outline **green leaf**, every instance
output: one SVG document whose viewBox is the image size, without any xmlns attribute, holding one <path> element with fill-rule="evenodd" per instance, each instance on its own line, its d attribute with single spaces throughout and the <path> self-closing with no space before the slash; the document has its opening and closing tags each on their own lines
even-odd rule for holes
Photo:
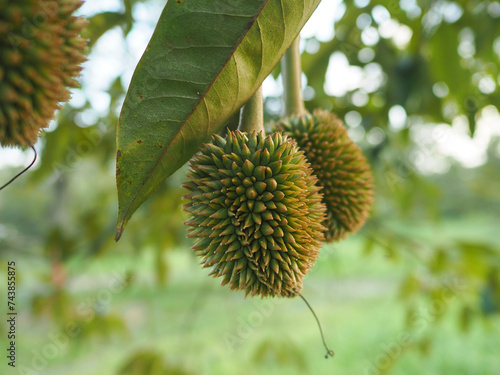
<svg viewBox="0 0 500 375">
<path fill-rule="evenodd" d="M 122 13 L 114 12 L 104 12 L 95 15 L 88 19 L 89 23 L 88 27 L 84 30 L 83 35 L 84 37 L 89 39 L 89 47 L 92 47 L 99 38 L 105 33 L 115 27 L 120 25 L 126 21 Z"/>
<path fill-rule="evenodd" d="M 161 16 L 155 31 L 143 56 L 136 69 L 122 109 L 117 132 L 117 180 L 119 207 L 117 234 L 118 240 L 125 225 L 135 211 L 158 187 L 163 181 L 185 163 L 212 134 L 220 131 L 225 121 L 249 99 L 278 62 L 321 0 L 262 0 L 204 1 L 186 0 L 168 2 Z"/>
</svg>

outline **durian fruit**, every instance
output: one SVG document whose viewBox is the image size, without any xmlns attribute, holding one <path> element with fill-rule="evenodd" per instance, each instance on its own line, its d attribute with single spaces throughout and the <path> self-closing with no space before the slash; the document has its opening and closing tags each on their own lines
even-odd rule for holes
<svg viewBox="0 0 500 375">
<path fill-rule="evenodd" d="M 54 115 L 55 110 L 60 108 L 59 103 L 69 100 L 68 87 L 78 87 L 74 78 L 78 76 L 81 69 L 80 65 L 85 59 L 81 52 L 86 48 L 86 40 L 78 36 L 88 22 L 71 14 L 80 7 L 83 2 L 78 0 L 0 0 L 0 145 L 26 147 L 32 146 L 36 141 L 42 128 L 46 127 Z"/>
<path fill-rule="evenodd" d="M 212 143 L 203 145 L 200 153 L 191 160 L 188 181 L 183 186 L 190 192 L 184 197 L 190 201 L 182 208 L 192 216 L 186 223 L 189 227 L 187 236 L 196 239 L 193 249 L 202 259 L 203 267 L 211 267 L 210 275 L 222 278 L 222 285 L 228 284 L 232 290 L 244 290 L 247 295 L 295 297 L 301 291 L 303 278 L 315 261 L 324 238 L 322 225 L 325 209 L 316 179 L 303 154 L 294 141 L 278 133 L 267 136 L 260 132 L 246 133 L 229 131 L 226 139 L 216 135 L 212 135 Z"/>
<path fill-rule="evenodd" d="M 327 215 L 324 225 L 327 229 L 325 236 L 327 242 L 335 241 L 343 238 L 361 228 L 367 218 L 373 202 L 373 176 L 369 165 L 362 152 L 348 136 L 346 129 L 340 119 L 330 112 L 322 110 L 315 110 L 312 115 L 308 113 L 300 116 L 291 116 L 272 125 L 274 131 L 279 131 L 296 141 L 300 149 L 304 151 L 306 157 L 319 180 L 319 184 L 323 187 L 323 201 L 327 208 Z"/>
</svg>

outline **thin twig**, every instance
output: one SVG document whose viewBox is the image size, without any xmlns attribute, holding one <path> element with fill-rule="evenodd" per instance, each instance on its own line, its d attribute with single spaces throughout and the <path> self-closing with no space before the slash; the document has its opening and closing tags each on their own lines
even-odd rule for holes
<svg viewBox="0 0 500 375">
<path fill-rule="evenodd" d="M 321 325 L 319 320 L 317 316 L 312 308 L 306 299 L 299 292 L 299 295 L 303 300 L 306 304 L 312 313 L 318 325 L 322 340 L 324 346 L 327 351 L 326 355 L 325 353 L 325 357 L 327 360 L 329 356 L 333 357 L 334 355 L 334 351 L 328 348 L 327 344 L 326 343 Z"/>
<path fill-rule="evenodd" d="M 34 152 L 34 158 L 30 165 L 28 166 L 23 170 L 15 176 L 9 181 L 7 183 L 0 187 L 0 190 L 4 189 L 6 187 L 10 184 L 20 176 L 32 167 L 35 162 L 37 158 L 37 154 L 36 150 L 32 145 L 31 148 Z"/>
</svg>

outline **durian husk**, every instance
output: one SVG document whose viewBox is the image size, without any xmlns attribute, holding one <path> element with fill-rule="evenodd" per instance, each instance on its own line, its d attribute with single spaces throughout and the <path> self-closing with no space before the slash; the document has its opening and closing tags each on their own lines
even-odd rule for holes
<svg viewBox="0 0 500 375">
<path fill-rule="evenodd" d="M 277 132 L 268 136 L 254 132 L 250 134 L 229 131 L 226 139 L 214 134 L 211 143 L 203 145 L 199 153 L 191 160 L 188 181 L 183 185 L 189 192 L 185 197 L 189 202 L 182 208 L 192 215 L 187 222 L 189 237 L 195 239 L 194 251 L 201 257 L 203 266 L 211 268 L 210 275 L 222 278 L 222 285 L 228 284 L 232 290 L 244 290 L 246 295 L 295 297 L 301 291 L 303 278 L 316 260 L 323 241 L 325 210 L 317 182 L 302 152 L 294 141 Z"/>
<path fill-rule="evenodd" d="M 279 131 L 296 141 L 300 149 L 303 150 L 322 188 L 323 200 L 327 209 L 324 225 L 327 229 L 325 236 L 327 242 L 337 241 L 358 230 L 364 225 L 372 206 L 374 197 L 373 175 L 368 162 L 361 150 L 349 137 L 342 121 L 330 112 L 319 109 L 305 115 L 289 117 L 271 125 L 274 131 Z"/>
<path fill-rule="evenodd" d="M 0 145 L 7 146 L 29 147 L 35 143 L 42 129 L 46 127 L 61 103 L 69 99 L 69 88 L 79 86 L 75 79 L 81 73 L 81 64 L 85 59 L 83 52 L 87 44 L 86 40 L 78 35 L 88 22 L 71 14 L 81 6 L 84 1 L 72 0 L 0 0 Z"/>
</svg>

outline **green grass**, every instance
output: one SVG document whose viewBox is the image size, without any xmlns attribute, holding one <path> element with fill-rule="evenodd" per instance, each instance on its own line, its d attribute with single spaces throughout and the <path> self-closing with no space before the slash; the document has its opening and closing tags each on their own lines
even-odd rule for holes
<svg viewBox="0 0 500 375">
<path fill-rule="evenodd" d="M 468 333 L 462 333 L 457 325 L 460 296 L 448 302 L 448 313 L 437 323 L 431 315 L 412 331 L 405 327 L 405 307 L 397 297 L 397 287 L 402 277 L 416 265 L 403 260 L 396 262 L 387 259 L 381 249 L 376 248 L 370 256 L 363 256 L 363 238 L 356 236 L 337 245 L 325 247 L 316 265 L 306 278 L 303 293 L 314 308 L 321 321 L 327 342 L 336 353 L 335 359 L 324 360 L 325 353 L 314 318 L 301 299 L 271 299 L 247 298 L 219 286 L 219 280 L 206 277 L 208 271 L 201 268 L 189 249 L 177 249 L 168 252 L 169 278 L 167 287 L 159 287 L 154 283 L 154 255 L 145 249 L 136 259 L 115 253 L 91 260 L 79 260 L 68 265 L 69 279 L 67 289 L 71 299 L 65 306 L 68 311 L 88 304 L 89 299 L 107 296 L 109 301 L 101 311 L 102 317 L 119 316 L 125 321 L 126 330 L 113 329 L 111 322 L 103 323 L 95 317 L 82 322 L 82 314 L 54 319 L 49 316 L 32 316 L 30 302 L 33 295 L 43 293 L 50 294 L 50 290 L 40 287 L 40 274 L 47 273 L 47 266 L 26 261 L 23 268 L 32 270 L 24 278 L 18 294 L 23 313 L 19 316 L 18 365 L 30 366 L 35 352 L 42 353 L 51 342 L 50 335 L 57 335 L 65 324 L 78 318 L 83 332 L 70 339 L 67 346 L 47 362 L 47 368 L 33 373 L 56 375 L 111 375 L 138 350 L 147 349 L 160 353 L 166 362 L 179 365 L 196 374 L 293 374 L 380 374 L 387 367 L 388 373 L 396 375 L 446 374 L 497 374 L 500 367 L 500 320 L 496 318 L 484 323 L 476 320 Z M 125 288 L 108 293 L 112 272 L 134 269 L 135 278 Z M 431 343 L 427 355 L 422 354 L 417 344 L 427 337 Z M 420 301 L 417 306 L 423 318 L 430 302 Z M 399 349 L 402 335 L 406 336 L 412 344 Z M 98 334 L 107 330 L 111 332 L 108 336 Z"/>
</svg>

